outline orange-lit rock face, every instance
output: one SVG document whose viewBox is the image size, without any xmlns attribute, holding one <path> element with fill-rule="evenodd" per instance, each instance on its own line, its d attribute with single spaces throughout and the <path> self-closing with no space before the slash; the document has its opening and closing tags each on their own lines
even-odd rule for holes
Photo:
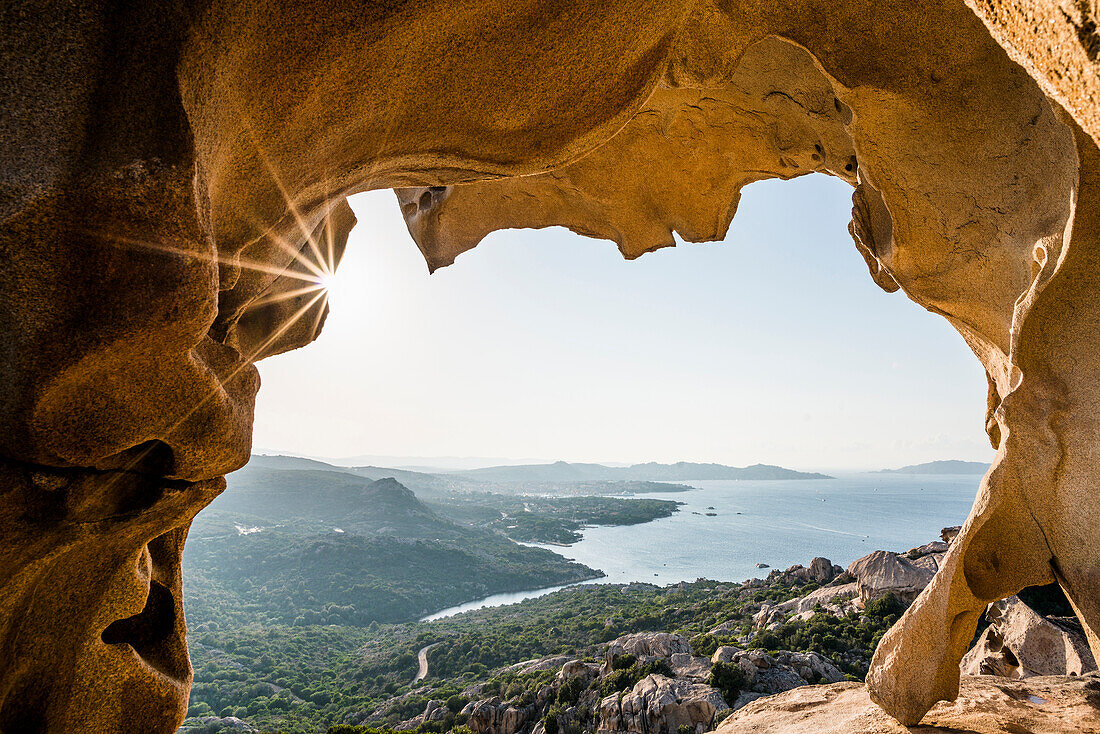
<svg viewBox="0 0 1100 734">
<path fill-rule="evenodd" d="M 957 690 L 959 660 L 985 602 L 1057 577 L 1100 648 L 1099 505 L 1095 492 L 1100 315 L 1095 301 L 1100 208 L 1096 144 L 1056 108 L 962 1 L 861 3 L 818 0 L 684 4 L 657 0 L 401 3 L 216 1 L 181 9 L 150 3 L 108 13 L 97 6 L 18 0 L 5 17 L 0 60 L 0 442 L 0 731 L 174 732 L 185 709 L 190 676 L 179 596 L 179 555 L 190 518 L 222 489 L 221 477 L 249 457 L 257 359 L 305 345 L 318 335 L 327 307 L 319 281 L 338 261 L 354 218 L 343 199 L 352 192 L 395 186 L 411 230 L 432 268 L 444 265 L 495 228 L 560 224 L 617 242 L 627 258 L 673 243 L 672 231 L 690 240 L 720 239 L 728 226 L 742 185 L 821 170 L 857 184 L 852 232 L 876 281 L 943 315 L 962 332 L 991 377 L 989 426 L 1000 455 L 943 570 L 881 646 L 869 682 L 873 699 L 907 724 Z M 1091 132 L 1088 100 L 1062 96 L 1073 116 Z M 1034 72 L 1051 91 L 1060 61 Z M 982 12 L 998 38 L 1008 38 L 995 15 Z"/>
<path fill-rule="evenodd" d="M 985 604 L 1031 584 L 1060 580 L 1098 643 L 1097 500 L 1085 476 L 1093 454 L 1091 406 L 1098 405 L 1089 380 L 1073 370 L 1098 360 L 1089 333 L 1099 312 L 1090 304 L 1096 146 L 1056 112 L 1037 85 L 991 39 L 964 7 L 897 2 L 864 6 L 780 3 L 754 8 L 701 5 L 688 21 L 659 89 L 614 139 L 587 157 L 542 175 L 457 185 L 400 189 L 396 193 L 411 232 L 432 268 L 448 264 L 496 228 L 564 225 L 577 232 L 613 240 L 628 259 L 673 243 L 673 231 L 689 241 L 722 239 L 733 215 L 741 188 L 750 181 L 822 171 L 856 183 L 851 231 L 875 281 L 946 317 L 964 336 L 991 376 L 989 434 L 1000 451 L 965 529 L 937 579 L 881 644 L 868 682 L 872 698 L 905 724 L 916 724 L 936 701 L 957 695 L 959 662 Z"/>
</svg>

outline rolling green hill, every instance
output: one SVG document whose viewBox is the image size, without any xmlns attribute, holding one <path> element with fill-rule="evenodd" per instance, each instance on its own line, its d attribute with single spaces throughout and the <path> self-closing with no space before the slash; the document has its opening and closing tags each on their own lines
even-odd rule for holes
<svg viewBox="0 0 1100 734">
<path fill-rule="evenodd" d="M 391 477 L 374 481 L 346 473 L 311 468 L 275 469 L 268 463 L 230 476 L 230 488 L 195 520 L 184 555 L 185 600 L 192 625 L 269 623 L 365 625 L 375 621 L 409 621 L 449 606 L 496 593 L 544 587 L 599 577 L 602 573 L 545 550 L 521 546 L 491 528 L 466 525 L 447 518 L 425 505 L 408 489 Z"/>
</svg>

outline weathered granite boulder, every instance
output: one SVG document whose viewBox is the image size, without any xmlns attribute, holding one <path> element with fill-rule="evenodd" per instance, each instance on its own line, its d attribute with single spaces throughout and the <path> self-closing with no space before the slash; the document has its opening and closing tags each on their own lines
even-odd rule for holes
<svg viewBox="0 0 1100 734">
<path fill-rule="evenodd" d="M 505 670 L 520 674 L 524 674 L 548 670 L 558 670 L 563 666 L 575 660 L 575 656 L 569 655 L 557 655 L 524 661 L 508 666 Z"/>
<path fill-rule="evenodd" d="M 654 674 L 638 682 L 631 691 L 606 697 L 601 701 L 599 710 L 600 720 L 597 732 L 629 732 L 633 734 L 677 734 L 681 727 L 689 727 L 697 734 L 707 731 L 712 725 L 716 711 L 729 708 L 718 692 L 710 686 L 673 679 Z"/>
<path fill-rule="evenodd" d="M 690 653 L 674 653 L 669 658 L 669 665 L 677 678 L 689 678 L 701 680 L 709 676 L 711 665 L 711 661 L 708 657 L 696 656 Z"/>
<path fill-rule="evenodd" d="M 760 695 L 772 695 L 798 687 L 821 682 L 837 682 L 845 680 L 843 673 L 824 657 L 816 653 L 779 651 L 774 656 L 762 650 L 747 650 L 734 655 L 731 661 L 739 666 L 745 674 L 746 681 L 743 691 L 750 697 L 739 699 L 738 704 L 732 704 L 735 708 Z"/>
<path fill-rule="evenodd" d="M 1046 618 L 1037 613 L 1016 596 L 991 604 L 986 615 L 991 624 L 963 659 L 961 666 L 963 673 L 974 675 L 993 675 L 1012 678 L 1059 675 L 1079 675 L 1097 670 L 1097 665 L 1083 632 L 1072 622 Z"/>
<path fill-rule="evenodd" d="M 831 581 L 843 572 L 843 568 L 832 563 L 829 559 L 821 557 L 815 557 L 811 561 L 808 571 L 809 580 L 821 583 L 826 583 Z"/>
<path fill-rule="evenodd" d="M 733 646 L 724 645 L 717 648 L 711 658 L 711 664 L 719 662 L 726 663 L 732 662 L 735 655 L 743 651 L 740 648 Z"/>
<path fill-rule="evenodd" d="M 932 541 L 928 543 L 911 549 L 904 554 L 908 559 L 913 560 L 932 554 L 944 554 L 949 548 L 949 544 L 945 541 Z"/>
<path fill-rule="evenodd" d="M 499 696 L 474 703 L 466 723 L 475 734 L 516 734 L 527 722 L 529 711 L 525 708 L 520 708 L 504 702 Z"/>
<path fill-rule="evenodd" d="M 598 677 L 601 671 L 601 666 L 579 660 L 571 660 L 563 665 L 557 676 L 559 680 L 564 680 L 574 677 L 580 677 L 587 680 Z"/>
<path fill-rule="evenodd" d="M 847 572 L 856 578 L 856 585 L 860 597 L 865 603 L 889 593 L 910 604 L 930 582 L 935 571 L 916 565 L 903 556 L 887 551 L 879 550 L 861 558 L 849 565 Z"/>
<path fill-rule="evenodd" d="M 1023 681 L 1010 681 L 988 677 L 962 676 L 959 698 L 952 703 L 938 703 L 922 718 L 921 726 L 914 729 L 901 725 L 872 702 L 865 687 L 857 682 L 801 687 L 776 696 L 761 698 L 736 711 L 719 725 L 717 734 L 909 734 L 918 730 L 923 734 L 1005 734 L 1011 732 L 1036 734 L 1100 734 L 1100 680 L 1093 676 L 1082 678 L 1065 677 L 1033 678 Z"/>
<path fill-rule="evenodd" d="M 440 721 L 446 718 L 449 711 L 445 701 L 432 699 L 428 702 L 422 716 L 424 721 Z"/>
<path fill-rule="evenodd" d="M 950 545 L 953 540 L 961 533 L 961 526 L 952 526 L 941 529 L 941 537 L 944 543 Z"/>
<path fill-rule="evenodd" d="M 792 615 L 812 614 L 815 608 L 820 605 L 827 611 L 837 615 L 843 615 L 855 608 L 855 600 L 859 598 L 859 591 L 857 581 L 852 583 L 823 587 L 800 597 L 776 604 L 762 604 L 760 610 L 753 615 L 754 626 L 759 629 L 775 626 L 780 624 Z"/>
<path fill-rule="evenodd" d="M 681 635 L 659 632 L 642 632 L 625 635 L 611 642 L 605 650 L 604 672 L 611 671 L 615 658 L 627 654 L 633 655 L 642 664 L 658 659 L 670 659 L 674 654 L 681 653 L 689 656 L 693 653 L 687 639 Z"/>
</svg>

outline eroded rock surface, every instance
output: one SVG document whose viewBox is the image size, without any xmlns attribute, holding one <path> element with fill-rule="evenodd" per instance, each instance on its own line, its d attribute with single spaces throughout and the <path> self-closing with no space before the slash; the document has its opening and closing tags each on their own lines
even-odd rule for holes
<svg viewBox="0 0 1100 734">
<path fill-rule="evenodd" d="M 559 225 L 616 242 L 627 258 L 684 240 L 721 239 L 747 182 L 821 171 L 855 184 L 851 232 L 875 282 L 944 317 L 962 334 L 989 375 L 987 431 L 998 452 L 970 515 L 925 589 L 880 646 L 867 684 L 873 699 L 906 724 L 959 691 L 958 663 L 987 604 L 1030 586 L 1058 581 L 1074 605 L 1094 653 L 1100 649 L 1100 590 L 1097 586 L 1100 504 L 1095 491 L 1100 409 L 1100 192 L 1093 6 L 1045 0 L 884 0 L 875 4 L 813 0 L 736 5 L 643 0 L 520 2 L 368 4 L 339 0 L 305 5 L 269 0 L 111 6 L 15 0 L 0 10 L 0 494 L 0 651 L 0 731 L 173 732 L 184 713 L 189 682 L 177 565 L 188 523 L 249 455 L 258 359 L 311 342 L 327 313 L 322 281 L 337 261 L 354 219 L 343 199 L 356 191 L 394 187 L 413 236 L 432 269 L 446 264 L 496 228 Z"/>
<path fill-rule="evenodd" d="M 711 728 L 716 711 L 729 708 L 718 692 L 709 686 L 653 674 L 639 681 L 632 690 L 622 695 L 616 694 L 602 699 L 599 709 L 600 719 L 597 734 L 609 734 L 613 732 L 626 732 L 630 734 L 675 734 L 686 729 L 701 734 Z"/>
<path fill-rule="evenodd" d="M 604 673 L 611 671 L 616 659 L 624 655 L 631 655 L 642 664 L 659 659 L 668 659 L 677 654 L 692 655 L 692 649 L 687 639 L 681 635 L 664 632 L 641 632 L 622 636 L 611 642 L 605 652 Z"/>
<path fill-rule="evenodd" d="M 965 676 L 962 680 L 959 697 L 953 703 L 938 703 L 923 717 L 918 730 L 924 734 L 1005 734 L 1009 732 L 1027 732 L 1031 734 L 1097 734 L 1100 730 L 1100 680 L 1093 676 L 1085 678 L 1063 677 L 1032 678 L 1026 681 L 1010 681 L 984 676 Z M 718 727 L 718 734 L 909 734 L 915 730 L 901 725 L 872 702 L 865 687 L 856 683 L 798 688 L 777 696 L 760 699 L 735 712 Z"/>
<path fill-rule="evenodd" d="M 963 673 L 974 675 L 992 675 L 1015 678 L 1049 675 L 1079 675 L 1095 671 L 1097 665 L 1083 633 L 1072 620 L 1046 618 L 1036 612 L 1016 596 L 992 604 L 985 615 L 991 623 L 961 663 Z"/>
<path fill-rule="evenodd" d="M 867 602 L 889 593 L 893 594 L 907 603 L 911 603 L 931 581 L 935 570 L 920 566 L 897 554 L 880 550 L 853 562 L 847 572 L 856 578 L 856 586 L 861 599 Z"/>
</svg>

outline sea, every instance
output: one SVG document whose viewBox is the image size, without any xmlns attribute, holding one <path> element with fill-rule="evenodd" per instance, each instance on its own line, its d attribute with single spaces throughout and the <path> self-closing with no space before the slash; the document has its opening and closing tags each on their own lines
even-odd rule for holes
<svg viewBox="0 0 1100 734">
<path fill-rule="evenodd" d="M 684 482 L 694 488 L 688 492 L 643 495 L 685 503 L 672 516 L 633 526 L 595 526 L 584 530 L 582 540 L 570 546 L 538 545 L 604 572 L 606 577 L 588 583 L 621 583 L 642 582 L 664 585 L 701 578 L 739 582 L 799 563 L 806 565 L 817 555 L 843 566 L 878 549 L 901 551 L 939 539 L 942 528 L 964 523 L 977 492 L 982 475 L 917 475 L 860 473 L 819 480 L 732 481 L 728 480 Z M 510 604 L 565 588 L 557 586 L 523 592 L 499 594 L 443 610 L 423 619 L 428 621 L 483 607 Z"/>
</svg>

